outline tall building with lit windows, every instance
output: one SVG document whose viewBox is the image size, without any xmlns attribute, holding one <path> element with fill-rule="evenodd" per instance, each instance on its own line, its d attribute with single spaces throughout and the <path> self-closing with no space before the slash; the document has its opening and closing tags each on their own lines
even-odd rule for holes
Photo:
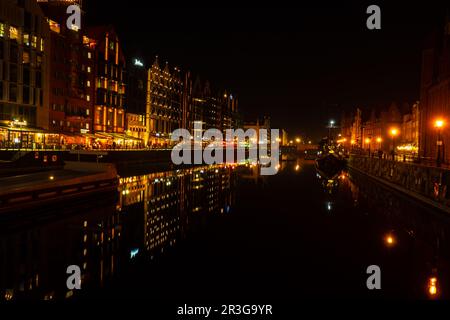
<svg viewBox="0 0 450 320">
<path fill-rule="evenodd" d="M 181 127 L 182 121 L 182 109 L 183 87 L 181 79 L 181 71 L 177 68 L 170 70 L 167 61 L 162 69 L 159 63 L 157 56 L 154 62 L 148 71 L 147 90 L 147 106 L 146 110 L 147 132 L 147 145 L 160 147 L 170 145 L 171 133 L 176 129 Z"/>
<path fill-rule="evenodd" d="M 94 48 L 94 57 L 95 67 L 93 71 L 95 76 L 94 115 L 94 131 L 98 132 L 123 134 L 125 130 L 125 60 L 117 34 L 112 26 L 89 27 L 86 41 L 90 47 Z"/>
<path fill-rule="evenodd" d="M 48 40 L 49 32 L 47 23 L 42 11 L 35 0 L 1 0 L 0 5 L 0 146 L 13 145 L 23 147 L 29 147 L 37 143 L 41 143 L 45 136 L 44 134 L 48 128 L 48 89 L 47 85 L 48 67 Z"/>
<path fill-rule="evenodd" d="M 442 28 L 429 36 L 426 42 L 422 55 L 422 68 L 421 81 L 420 104 L 420 144 L 419 142 L 420 155 L 426 158 L 436 159 L 438 152 L 438 136 L 440 136 L 441 141 L 440 145 L 443 158 L 446 163 L 450 162 L 450 133 L 449 129 L 450 123 L 450 25 L 450 19 L 447 19 L 447 24 Z M 443 120 L 445 125 L 444 129 L 439 132 L 435 126 L 436 120 Z"/>
<path fill-rule="evenodd" d="M 61 144 L 89 144 L 90 139 L 83 134 L 89 134 L 93 130 L 94 83 L 95 79 L 94 72 L 94 50 L 85 39 L 84 16 L 83 11 L 80 30 L 75 26 L 69 29 L 66 25 L 67 14 L 66 10 L 69 5 L 74 4 L 81 5 L 81 1 L 41 1 L 40 4 L 46 16 L 50 29 L 50 97 L 49 101 L 50 111 L 49 116 L 50 130 L 61 134 Z"/>
<path fill-rule="evenodd" d="M 203 131 L 211 128 L 215 128 L 225 132 L 226 129 L 242 128 L 242 119 L 238 110 L 238 100 L 234 95 L 222 90 L 214 91 L 211 87 L 209 81 L 202 82 L 198 76 L 193 80 L 190 72 L 187 72 L 184 79 L 183 98 L 183 127 L 193 132 L 194 122 L 202 122 L 202 127 Z"/>
<path fill-rule="evenodd" d="M 131 137 L 138 139 L 139 146 L 146 140 L 146 114 L 147 82 L 147 71 L 144 63 L 142 59 L 135 57 L 132 58 L 127 61 L 127 91 L 126 126 L 126 134 Z"/>
</svg>

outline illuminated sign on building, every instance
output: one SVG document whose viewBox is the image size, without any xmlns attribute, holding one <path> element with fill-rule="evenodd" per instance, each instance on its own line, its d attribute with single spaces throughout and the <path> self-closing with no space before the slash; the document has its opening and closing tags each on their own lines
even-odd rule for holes
<svg viewBox="0 0 450 320">
<path fill-rule="evenodd" d="M 142 62 L 138 59 L 134 59 L 134 65 L 141 67 L 145 66 L 144 65 L 143 62 Z"/>
</svg>

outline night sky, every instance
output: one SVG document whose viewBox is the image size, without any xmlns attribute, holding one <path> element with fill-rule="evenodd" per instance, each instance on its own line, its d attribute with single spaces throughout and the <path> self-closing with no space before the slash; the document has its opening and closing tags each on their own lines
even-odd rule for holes
<svg viewBox="0 0 450 320">
<path fill-rule="evenodd" d="M 304 4 L 299 7 L 272 8 L 259 6 L 247 7 L 234 6 L 227 1 L 228 7 L 156 7 L 153 2 L 141 1 L 122 1 L 123 7 L 112 6 L 113 1 L 85 0 L 84 6 L 89 24 L 113 24 L 118 32 L 127 56 L 141 56 L 147 64 L 152 63 L 155 55 L 159 55 L 160 62 L 169 61 L 170 65 L 188 69 L 199 75 L 202 80 L 209 80 L 214 88 L 231 88 L 240 99 L 240 107 L 246 120 L 253 120 L 256 116 L 271 115 L 272 127 L 286 128 L 291 135 L 303 134 L 318 140 L 326 132 L 325 127 L 330 117 L 339 120 L 343 110 L 353 110 L 357 105 L 367 111 L 373 107 L 389 105 L 391 101 L 411 103 L 419 99 L 421 52 L 426 35 L 444 25 L 448 5 L 427 1 L 420 4 L 395 1 L 395 4 L 383 4 L 379 2 L 361 2 L 357 4 L 339 1 L 339 5 L 321 2 L 321 5 Z M 366 25 L 366 7 L 371 4 L 377 4 L 382 8 L 382 30 L 367 30 Z"/>
</svg>

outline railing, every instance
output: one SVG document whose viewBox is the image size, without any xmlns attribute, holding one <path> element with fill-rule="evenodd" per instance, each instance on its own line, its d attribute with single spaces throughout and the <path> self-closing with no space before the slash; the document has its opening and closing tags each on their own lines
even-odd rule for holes
<svg viewBox="0 0 450 320">
<path fill-rule="evenodd" d="M 450 171 L 448 166 L 437 167 L 432 159 L 420 159 L 421 163 L 416 163 L 412 161 L 399 161 L 397 159 L 382 159 L 375 157 L 370 157 L 367 155 L 356 155 L 351 155 L 349 163 L 350 167 L 400 187 L 414 195 L 418 195 L 444 206 L 446 210 L 450 210 Z"/>
<path fill-rule="evenodd" d="M 7 193 L 0 196 L 0 212 L 4 211 L 8 211 L 14 208 L 20 208 L 26 206 L 30 206 L 47 201 L 62 200 L 62 197 L 73 196 L 78 196 L 89 193 L 113 190 L 117 187 L 117 179 L 103 179 L 95 181 L 90 181 L 81 183 L 53 186 L 30 191 L 30 190 Z"/>
<path fill-rule="evenodd" d="M 419 165 L 430 167 L 438 167 L 436 159 L 429 157 L 421 157 L 417 155 L 395 154 L 394 157 L 390 154 L 385 153 L 379 154 L 377 152 L 373 152 L 369 153 L 365 151 L 361 151 L 359 152 L 353 152 L 349 155 L 359 156 L 369 158 L 373 158 L 393 161 Z M 444 168 L 450 168 L 450 163 L 442 161 L 439 167 Z"/>
</svg>

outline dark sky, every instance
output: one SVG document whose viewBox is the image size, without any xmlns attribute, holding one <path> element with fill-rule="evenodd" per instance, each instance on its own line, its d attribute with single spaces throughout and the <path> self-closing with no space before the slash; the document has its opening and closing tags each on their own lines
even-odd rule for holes
<svg viewBox="0 0 450 320">
<path fill-rule="evenodd" d="M 158 7 L 151 1 L 121 1 L 122 7 L 108 5 L 116 1 L 85 0 L 84 7 L 90 24 L 113 24 L 119 33 L 126 55 L 140 55 L 149 64 L 157 54 L 171 65 L 191 70 L 211 82 L 215 88 L 224 87 L 232 89 L 240 99 L 240 107 L 246 119 L 251 120 L 256 116 L 271 115 L 273 127 L 286 128 L 292 134 L 302 134 L 317 138 L 326 132 L 324 128 L 330 118 L 340 119 L 342 110 L 351 110 L 358 106 L 369 108 L 380 105 L 387 105 L 394 100 L 400 102 L 413 102 L 419 99 L 419 89 L 421 50 L 426 35 L 436 28 L 443 26 L 446 14 L 446 5 L 429 1 L 419 3 L 392 1 L 390 5 L 377 2 L 361 2 L 357 4 L 343 1 L 327 4 L 316 5 L 299 3 L 300 7 L 239 7 L 227 2 L 228 7 L 208 7 L 188 6 Z M 382 19 L 382 29 L 373 31 L 366 29 L 366 7 L 371 4 L 377 4 L 381 7 Z"/>
</svg>

